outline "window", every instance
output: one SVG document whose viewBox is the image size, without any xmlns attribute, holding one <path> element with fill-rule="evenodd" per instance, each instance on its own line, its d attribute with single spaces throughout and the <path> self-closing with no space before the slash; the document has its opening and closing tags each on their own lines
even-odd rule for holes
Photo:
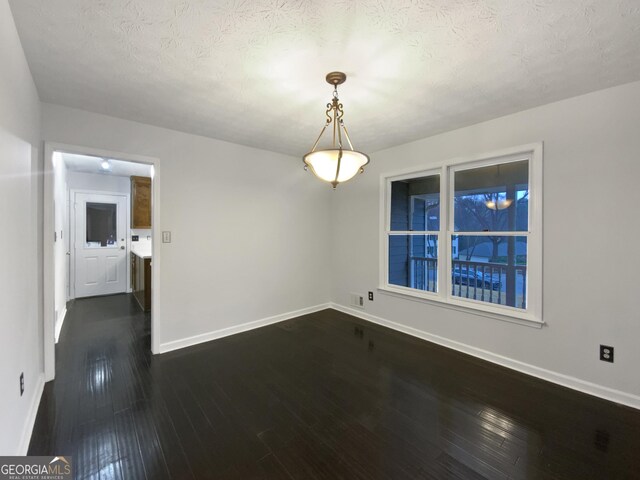
<svg viewBox="0 0 640 480">
<path fill-rule="evenodd" d="M 391 207 L 388 266 L 390 284 L 431 292 L 438 292 L 438 251 L 440 224 L 440 175 L 431 175 L 391 181 Z"/>
<path fill-rule="evenodd" d="M 538 144 L 478 158 L 444 162 L 437 169 L 406 174 L 383 176 L 383 184 L 385 227 L 381 251 L 382 267 L 381 289 L 392 292 L 481 311 L 485 314 L 541 324 L 541 206 L 542 146 Z"/>
<path fill-rule="evenodd" d="M 116 224 L 117 212 L 117 205 L 106 203 L 96 203 L 86 202 L 86 247 L 100 247 L 115 246 L 117 238 Z"/>
<path fill-rule="evenodd" d="M 526 310 L 526 283 L 529 185 L 528 180 L 528 159 L 494 165 L 475 167 L 464 166 L 451 169 L 451 180 L 453 184 L 453 195 L 452 242 L 458 243 L 457 253 L 452 252 L 451 259 L 453 276 L 452 295 Z"/>
</svg>

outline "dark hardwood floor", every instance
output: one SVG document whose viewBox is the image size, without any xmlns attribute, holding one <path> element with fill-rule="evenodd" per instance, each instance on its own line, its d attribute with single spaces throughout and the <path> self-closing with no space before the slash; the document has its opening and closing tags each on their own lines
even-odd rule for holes
<svg viewBox="0 0 640 480">
<path fill-rule="evenodd" d="M 149 354 L 149 318 L 128 294 L 75 301 L 70 308 L 57 350 L 57 378 L 46 385 L 29 449 L 29 455 L 71 455 L 78 479 L 265 479 L 397 479 L 430 478 L 445 479 L 562 478 L 579 479 L 640 478 L 640 412 L 559 387 L 331 310 L 324 311 L 160 356 Z"/>
</svg>

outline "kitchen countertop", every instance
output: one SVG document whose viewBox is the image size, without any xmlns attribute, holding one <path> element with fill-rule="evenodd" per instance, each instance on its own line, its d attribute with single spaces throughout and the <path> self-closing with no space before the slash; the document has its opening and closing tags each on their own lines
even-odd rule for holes
<svg viewBox="0 0 640 480">
<path fill-rule="evenodd" d="M 151 244 L 139 244 L 132 242 L 131 248 L 131 252 L 133 253 L 142 259 L 152 258 L 152 248 Z"/>
</svg>

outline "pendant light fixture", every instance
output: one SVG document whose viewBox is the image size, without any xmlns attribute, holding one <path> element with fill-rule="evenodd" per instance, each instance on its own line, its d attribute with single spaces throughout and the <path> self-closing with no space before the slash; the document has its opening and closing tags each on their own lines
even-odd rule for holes
<svg viewBox="0 0 640 480">
<path fill-rule="evenodd" d="M 327 120 L 310 152 L 303 156 L 306 171 L 309 167 L 316 177 L 331 184 L 335 190 L 338 184 L 347 181 L 352 178 L 358 173 L 363 173 L 365 165 L 369 163 L 369 157 L 365 154 L 354 150 L 345 125 L 342 118 L 344 114 L 343 107 L 338 98 L 337 86 L 346 81 L 346 74 L 339 72 L 332 72 L 326 75 L 326 81 L 334 87 L 332 102 L 328 103 L 326 112 Z M 316 150 L 323 134 L 331 123 L 333 126 L 333 139 L 331 148 Z M 343 133 L 349 147 L 348 149 L 343 149 Z"/>
</svg>

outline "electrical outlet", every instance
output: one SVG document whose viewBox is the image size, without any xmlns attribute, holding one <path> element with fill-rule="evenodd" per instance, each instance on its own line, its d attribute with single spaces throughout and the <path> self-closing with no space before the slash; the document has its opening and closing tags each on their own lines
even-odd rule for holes
<svg viewBox="0 0 640 480">
<path fill-rule="evenodd" d="M 368 294 L 368 299 L 369 301 L 373 301 L 374 300 L 374 296 L 372 291 L 369 291 Z"/>
<path fill-rule="evenodd" d="M 19 383 L 20 381 L 20 396 L 22 396 L 24 392 L 24 373 L 22 372 L 20 376 Z"/>
<path fill-rule="evenodd" d="M 169 231 L 163 231 L 162 234 L 162 242 L 165 243 L 171 243 L 171 232 Z"/>
<path fill-rule="evenodd" d="M 600 345 L 600 360 L 603 361 L 613 363 L 614 361 L 614 347 L 610 346 L 602 345 Z"/>
</svg>

